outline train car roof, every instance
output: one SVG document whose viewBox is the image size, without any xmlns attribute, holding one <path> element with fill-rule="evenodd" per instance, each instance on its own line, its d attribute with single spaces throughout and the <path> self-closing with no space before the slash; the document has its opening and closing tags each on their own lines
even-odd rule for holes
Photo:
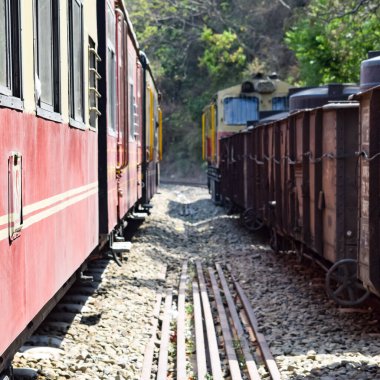
<svg viewBox="0 0 380 380">
<path fill-rule="evenodd" d="M 362 91 L 359 92 L 350 96 L 349 100 L 358 100 L 363 96 L 375 90 L 379 90 L 380 89 L 380 85 L 376 85 L 378 86 L 371 87 Z"/>
<path fill-rule="evenodd" d="M 123 0 L 116 0 L 116 8 L 119 8 L 123 13 L 125 17 L 128 27 L 128 33 L 130 33 L 132 37 L 132 40 L 137 50 L 140 50 L 140 48 L 134 28 L 129 16 L 129 14 L 126 8 Z"/>
</svg>

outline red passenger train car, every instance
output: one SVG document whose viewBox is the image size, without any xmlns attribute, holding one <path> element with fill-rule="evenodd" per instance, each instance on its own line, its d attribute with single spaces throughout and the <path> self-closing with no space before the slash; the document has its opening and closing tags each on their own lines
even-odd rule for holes
<svg viewBox="0 0 380 380">
<path fill-rule="evenodd" d="M 92 253 L 97 253 L 116 233 L 121 234 L 128 216 L 137 209 L 148 209 L 148 203 L 156 188 L 143 198 L 144 179 L 158 183 L 158 161 L 162 154 L 158 143 L 154 138 L 152 146 L 146 143 L 146 112 L 150 105 L 150 101 L 154 102 L 153 136 L 162 136 L 157 86 L 152 86 L 149 100 L 145 99 L 145 76 L 153 78 L 146 60 L 140 57 L 141 53 L 127 12 L 122 1 L 57 0 L 0 0 L 0 33 L 6 37 L 0 39 L 0 168 L 2 174 L 0 182 L 0 297 L 2 308 L 0 319 L 0 378 L 9 375 L 8 369 L 14 354 L 81 273 Z M 151 168 L 147 163 L 152 161 L 155 156 L 155 165 Z M 146 146 L 150 149 L 149 155 L 145 150 Z"/>
</svg>

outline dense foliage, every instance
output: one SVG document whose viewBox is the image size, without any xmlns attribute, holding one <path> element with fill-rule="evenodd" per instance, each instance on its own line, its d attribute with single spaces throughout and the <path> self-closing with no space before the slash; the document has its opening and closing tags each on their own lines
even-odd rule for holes
<svg viewBox="0 0 380 380">
<path fill-rule="evenodd" d="M 330 82 L 354 82 L 358 80 L 360 61 L 365 58 L 368 50 L 380 48 L 379 8 L 380 0 L 277 0 L 273 1 L 261 0 L 130 0 L 126 3 L 140 43 L 150 59 L 163 95 L 163 102 L 165 130 L 164 161 L 164 175 L 171 173 L 193 176 L 199 170 L 201 157 L 201 143 L 200 122 L 202 109 L 217 90 L 237 83 L 258 71 L 277 72 L 283 79 L 306 85 L 315 85 Z"/>
<path fill-rule="evenodd" d="M 259 69 L 277 71 L 286 76 L 289 62 L 295 62 L 290 51 L 282 42 L 283 38 L 284 23 L 291 13 L 290 9 L 279 1 L 270 2 L 263 0 L 131 0 L 126 3 L 140 43 L 150 59 L 163 95 L 163 102 L 165 130 L 164 175 L 172 171 L 186 175 L 196 173 L 200 166 L 201 156 L 201 141 L 200 124 L 202 108 L 207 104 L 216 90 L 235 84 Z M 302 0 L 287 0 L 293 6 L 304 5 Z"/>
<path fill-rule="evenodd" d="M 317 85 L 322 83 L 341 82 L 358 82 L 360 71 L 360 62 L 366 58 L 368 50 L 375 50 L 380 48 L 380 22 L 379 16 L 380 0 L 348 0 L 343 2 L 338 0 L 312 0 L 307 8 L 301 12 L 297 12 L 294 18 L 294 24 L 286 34 L 286 43 L 295 53 L 300 66 L 299 78 L 301 83 L 307 85 Z"/>
</svg>

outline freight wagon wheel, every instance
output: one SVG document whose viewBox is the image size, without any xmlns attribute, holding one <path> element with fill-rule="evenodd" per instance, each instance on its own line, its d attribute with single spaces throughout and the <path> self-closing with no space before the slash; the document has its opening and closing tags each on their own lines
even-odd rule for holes
<svg viewBox="0 0 380 380">
<path fill-rule="evenodd" d="M 227 196 L 224 200 L 223 205 L 227 215 L 232 215 L 234 211 L 235 207 L 234 208 L 234 204 Z"/>
<path fill-rule="evenodd" d="M 304 254 L 304 244 L 300 243 L 294 243 L 295 245 L 294 249 L 296 256 L 296 258 L 297 262 L 301 264 L 303 261 L 304 257 L 303 252 Z"/>
<path fill-rule="evenodd" d="M 272 228 L 270 232 L 270 239 L 269 244 L 275 253 L 279 253 L 280 251 L 280 239 L 275 229 L 276 228 Z"/>
<path fill-rule="evenodd" d="M 244 211 L 241 215 L 242 224 L 250 231 L 256 231 L 260 230 L 263 226 L 263 221 L 260 220 L 257 216 L 256 212 L 251 208 L 249 208 Z"/>
<path fill-rule="evenodd" d="M 355 306 L 360 304 L 367 299 L 370 293 L 357 279 L 357 260 L 351 259 L 344 259 L 335 263 L 328 271 L 326 275 L 326 291 L 329 297 L 341 306 Z"/>
</svg>

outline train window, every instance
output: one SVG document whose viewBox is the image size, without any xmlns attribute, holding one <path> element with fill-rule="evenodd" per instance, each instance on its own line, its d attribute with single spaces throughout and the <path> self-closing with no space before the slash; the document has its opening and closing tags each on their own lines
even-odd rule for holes
<svg viewBox="0 0 380 380">
<path fill-rule="evenodd" d="M 128 60 L 128 69 L 129 91 L 128 95 L 129 103 L 128 109 L 129 117 L 129 136 L 130 140 L 136 139 L 135 138 L 136 129 L 137 115 L 137 108 L 135 95 L 134 91 L 133 72 L 133 61 L 131 57 L 129 55 Z"/>
<path fill-rule="evenodd" d="M 19 0 L 0 0 L 0 105 L 8 106 L 22 110 L 21 91 L 20 39 L 20 35 L 21 31 L 20 26 L 20 13 Z"/>
<path fill-rule="evenodd" d="M 275 111 L 284 111 L 288 110 L 288 97 L 284 96 L 286 97 L 276 97 L 272 98 L 272 109 Z"/>
<path fill-rule="evenodd" d="M 36 44 L 36 71 L 36 96 L 38 105 L 37 114 L 41 116 L 53 119 L 61 120 L 60 116 L 53 115 L 60 112 L 60 94 L 59 61 L 59 2 L 52 0 L 36 0 L 36 31 L 37 35 Z"/>
<path fill-rule="evenodd" d="M 259 114 L 258 109 L 259 103 L 257 97 L 238 97 L 240 98 L 232 97 L 228 97 L 223 100 L 224 108 L 224 123 L 234 125 L 246 125 L 247 121 L 259 120 Z"/>
<path fill-rule="evenodd" d="M 98 115 L 100 115 L 98 108 L 98 99 L 100 95 L 98 91 L 98 79 L 100 79 L 100 76 L 98 72 L 98 62 L 100 58 L 97 53 L 96 48 L 95 42 L 89 37 L 89 55 L 88 59 L 89 65 L 89 123 L 91 127 L 96 128 L 97 124 Z"/>
<path fill-rule="evenodd" d="M 75 127 L 84 128 L 84 84 L 83 55 L 84 48 L 83 45 L 83 7 L 80 0 L 70 0 L 69 3 L 69 72 L 70 84 L 69 88 L 70 98 L 70 124 Z"/>
<path fill-rule="evenodd" d="M 116 135 L 117 128 L 116 107 L 116 92 L 117 88 L 116 77 L 116 65 L 115 42 L 115 15 L 111 5 L 108 3 L 107 12 L 107 65 L 108 69 L 107 76 L 107 103 L 108 107 L 107 111 L 108 115 L 108 130 L 112 133 L 110 134 Z"/>
</svg>

